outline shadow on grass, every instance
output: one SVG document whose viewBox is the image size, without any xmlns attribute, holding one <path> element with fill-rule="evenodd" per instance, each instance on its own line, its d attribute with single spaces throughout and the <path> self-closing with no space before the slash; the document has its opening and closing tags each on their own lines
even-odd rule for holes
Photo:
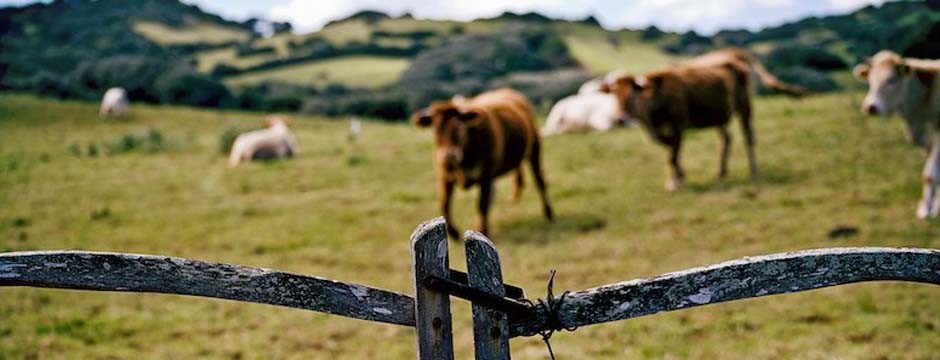
<svg viewBox="0 0 940 360">
<path fill-rule="evenodd" d="M 567 235 L 576 234 L 582 234 L 602 230 L 607 226 L 608 221 L 595 214 L 562 212 L 555 214 L 554 222 L 550 222 L 543 217 L 531 217 L 499 223 L 497 232 L 491 235 L 494 242 L 532 243 L 539 244 L 548 242 L 553 239 L 563 238 Z"/>
<path fill-rule="evenodd" d="M 806 173 L 784 168 L 772 167 L 762 167 L 761 172 L 757 180 L 753 180 L 748 176 L 737 176 L 731 175 L 722 180 L 717 180 L 713 177 L 710 179 L 703 179 L 693 182 L 688 182 L 685 187 L 688 190 L 695 193 L 704 193 L 719 190 L 725 190 L 747 186 L 765 186 L 772 187 L 786 185 L 791 185 L 807 178 Z"/>
</svg>

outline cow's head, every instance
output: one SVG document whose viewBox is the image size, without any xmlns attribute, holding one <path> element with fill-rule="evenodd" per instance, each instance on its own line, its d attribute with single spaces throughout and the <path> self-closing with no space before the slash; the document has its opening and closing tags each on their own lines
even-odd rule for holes
<svg viewBox="0 0 940 360">
<path fill-rule="evenodd" d="M 650 121 L 650 110 L 654 106 L 656 86 L 644 76 L 621 75 L 621 76 L 607 80 L 601 87 L 602 92 L 614 95 L 625 117 L 635 120 L 648 129 L 652 127 Z"/>
<path fill-rule="evenodd" d="M 284 116 L 276 115 L 271 115 L 266 118 L 264 122 L 265 128 L 270 129 L 288 129 L 288 120 Z"/>
<path fill-rule="evenodd" d="M 889 51 L 881 51 L 864 63 L 857 65 L 853 72 L 856 78 L 869 84 L 869 91 L 862 104 L 862 111 L 867 114 L 889 116 L 899 109 L 903 100 L 902 84 L 912 75 L 912 70 L 897 53 Z"/>
<path fill-rule="evenodd" d="M 465 151 L 470 143 L 469 138 L 474 127 L 478 126 L 482 121 L 481 115 L 477 111 L 459 106 L 453 101 L 438 101 L 412 115 L 411 121 L 418 127 L 426 128 L 431 127 L 435 130 L 436 152 L 435 159 L 447 170 L 457 169 L 463 160 Z"/>
</svg>

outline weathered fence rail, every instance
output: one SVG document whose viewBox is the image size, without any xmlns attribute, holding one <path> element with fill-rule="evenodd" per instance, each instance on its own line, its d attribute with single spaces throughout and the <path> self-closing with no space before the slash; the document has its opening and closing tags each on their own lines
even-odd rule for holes
<svg viewBox="0 0 940 360">
<path fill-rule="evenodd" d="M 292 274 L 266 269 L 206 262 L 169 257 L 129 254 L 63 251 L 65 252 L 31 252 L 0 254 L 0 286 L 24 286 L 87 290 L 176 294 L 215 298 L 274 305 L 310 310 L 360 319 L 409 326 L 414 326 L 414 301 L 408 296 L 359 284 L 345 283 L 317 277 Z"/>
<path fill-rule="evenodd" d="M 69 289 L 177 294 L 268 304 L 315 311 L 370 321 L 415 327 L 419 359 L 453 359 L 453 345 L 450 300 L 453 295 L 472 302 L 475 349 L 477 359 L 509 359 L 509 337 L 530 336 L 541 332 L 584 326 L 716 303 L 868 281 L 905 281 L 940 285 L 940 250 L 877 248 L 841 248 L 804 251 L 740 259 L 715 265 L 603 286 L 553 297 L 541 305 L 528 301 L 522 289 L 503 283 L 499 258 L 494 245 L 482 234 L 471 232 L 466 233 L 467 275 L 450 269 L 448 243 L 444 221 L 439 218 L 420 225 L 412 235 L 414 297 L 368 286 L 264 269 L 159 256 L 86 252 L 25 252 L 0 254 L 0 286 L 24 286 Z"/>
</svg>

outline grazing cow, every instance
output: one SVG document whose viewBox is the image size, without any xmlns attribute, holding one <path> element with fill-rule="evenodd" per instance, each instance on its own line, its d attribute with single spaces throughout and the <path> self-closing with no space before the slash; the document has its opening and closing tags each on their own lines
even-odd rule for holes
<svg viewBox="0 0 940 360">
<path fill-rule="evenodd" d="M 292 157 L 297 153 L 296 141 L 283 118 L 278 116 L 272 116 L 265 120 L 266 128 L 245 133 L 238 136 L 232 146 L 229 161 L 229 166 L 234 167 L 243 162 L 255 160 L 267 160 Z"/>
<path fill-rule="evenodd" d="M 99 117 L 108 117 L 113 116 L 118 117 L 125 116 L 127 113 L 129 102 L 128 96 L 126 90 L 120 87 L 114 87 L 107 90 L 103 96 L 99 112 Z"/>
<path fill-rule="evenodd" d="M 519 200 L 523 185 L 522 162 L 528 161 L 541 197 L 545 218 L 552 220 L 552 211 L 541 166 L 541 147 L 531 103 L 519 92 L 509 89 L 498 89 L 481 94 L 476 97 L 434 102 L 430 106 L 415 113 L 410 120 L 418 127 L 434 129 L 436 146 L 434 159 L 441 193 L 440 207 L 447 224 L 448 234 L 455 239 L 459 236 L 450 215 L 451 196 L 456 185 L 466 189 L 478 184 L 480 188 L 478 210 L 477 229 L 484 233 L 488 233 L 488 213 L 492 197 L 494 179 L 511 172 L 515 175 L 515 201 Z"/>
<path fill-rule="evenodd" d="M 905 121 L 907 138 L 914 144 L 923 148 L 929 154 L 922 174 L 923 183 L 922 196 L 916 213 L 918 218 L 936 218 L 940 212 L 940 197 L 937 193 L 937 186 L 940 181 L 940 61 L 935 61 L 904 58 L 890 51 L 881 51 L 864 63 L 855 67 L 854 72 L 855 76 L 869 84 L 869 91 L 863 102 L 861 111 L 868 114 L 888 117 L 898 112 Z"/>
<path fill-rule="evenodd" d="M 758 174 L 753 131 L 751 125 L 751 79 L 755 75 L 769 88 L 795 96 L 803 95 L 802 89 L 782 82 L 766 71 L 760 61 L 750 54 L 740 50 L 725 50 L 707 54 L 682 64 L 640 76 L 624 75 L 606 84 L 602 90 L 615 95 L 622 110 L 633 119 L 637 120 L 654 140 L 670 148 L 670 165 L 671 173 L 666 182 L 666 190 L 676 190 L 684 180 L 684 174 L 680 166 L 679 157 L 683 131 L 692 128 L 716 127 L 721 138 L 721 149 L 718 178 L 723 178 L 727 171 L 727 161 L 730 151 L 730 134 L 727 127 L 733 114 L 738 114 L 747 149 L 751 177 L 756 178 Z"/>
<path fill-rule="evenodd" d="M 541 134 L 546 136 L 568 132 L 582 130 L 608 131 L 618 125 L 627 124 L 615 97 L 609 94 L 598 92 L 582 93 L 564 98 L 554 105 L 547 118 Z"/>
</svg>

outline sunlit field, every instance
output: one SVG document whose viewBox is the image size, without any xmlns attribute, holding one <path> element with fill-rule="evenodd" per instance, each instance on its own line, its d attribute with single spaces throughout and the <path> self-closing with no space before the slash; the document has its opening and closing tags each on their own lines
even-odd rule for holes
<svg viewBox="0 0 940 360">
<path fill-rule="evenodd" d="M 325 86 L 330 83 L 339 83 L 354 87 L 367 87 L 372 88 L 384 86 L 396 82 L 402 73 L 408 68 L 409 60 L 401 58 L 374 56 L 350 56 L 332 59 L 302 63 L 297 65 L 284 66 L 270 70 L 257 71 L 231 77 L 226 79 L 227 84 L 235 87 L 274 81 L 293 84 Z"/>
<path fill-rule="evenodd" d="M 362 136 L 349 143 L 346 119 L 295 117 L 292 124 L 301 153 L 294 160 L 229 168 L 218 144 L 227 128 L 247 129 L 260 126 L 263 114 L 133 105 L 128 119 L 98 120 L 97 105 L 3 94 L 0 105 L 0 252 L 73 249 L 155 254 L 269 268 L 365 284 L 411 294 L 409 236 L 416 224 L 439 215 L 431 160 L 432 134 L 405 123 L 366 122 Z M 904 142 L 900 122 L 856 116 L 859 94 L 834 94 L 798 100 L 760 97 L 755 105 L 761 180 L 749 181 L 741 137 L 736 126 L 729 179 L 717 183 L 718 141 L 714 131 L 692 132 L 683 153 L 689 183 L 675 194 L 663 191 L 666 153 L 636 129 L 546 138 L 543 157 L 557 219 L 551 224 L 544 221 L 530 175 L 521 203 L 511 203 L 511 180 L 500 180 L 491 217 L 492 237 L 500 252 L 505 281 L 525 287 L 530 297 L 542 297 L 549 269 L 558 269 L 555 292 L 579 289 L 750 256 L 804 249 L 846 246 L 940 247 L 940 224 L 915 220 L 923 153 Z M 415 337 L 412 329 L 278 307 L 167 295 L 105 293 L 0 287 L 0 358 L 177 358 L 413 359 Z M 940 346 L 940 290 L 933 286 L 892 283 L 868 283 L 708 306 L 584 328 L 552 338 L 558 359 L 687 358 L 934 359 Z M 454 299 L 456 358 L 471 359 L 473 347 L 469 305 Z M 513 339 L 513 356 L 518 359 L 547 358 L 547 351 L 539 338 Z M 457 196 L 455 221 L 462 229 L 474 222 L 475 190 Z M 465 270 L 462 245 L 451 241 L 452 267 Z M 829 238 L 829 232 L 840 225 L 858 227 L 856 236 Z"/>
</svg>

